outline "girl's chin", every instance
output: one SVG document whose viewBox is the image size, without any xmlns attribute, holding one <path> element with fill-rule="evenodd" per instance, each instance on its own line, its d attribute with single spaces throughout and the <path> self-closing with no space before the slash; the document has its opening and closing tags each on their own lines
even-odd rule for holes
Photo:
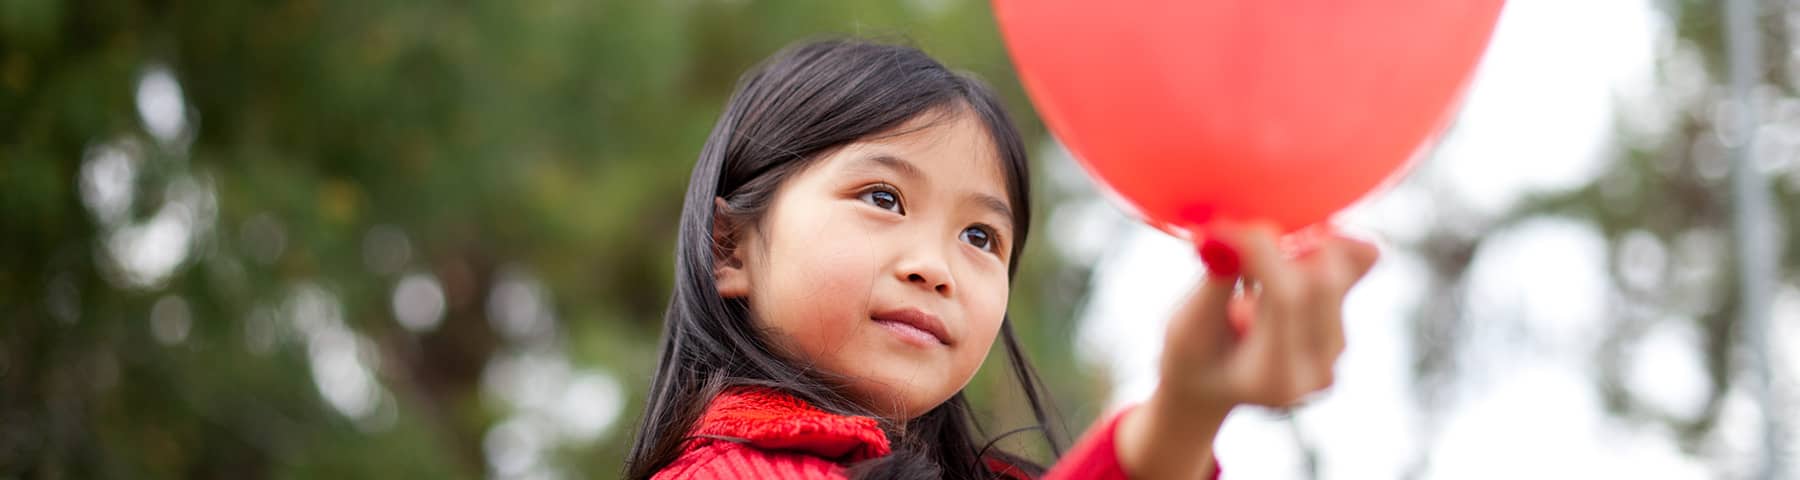
<svg viewBox="0 0 1800 480">
<path fill-rule="evenodd" d="M 852 391 L 857 395 L 859 403 L 889 419 L 901 421 L 909 420 L 938 406 L 956 393 L 954 390 L 944 393 L 939 393 L 943 388 L 938 385 L 920 385 L 907 383 L 908 376 L 900 375 L 897 380 L 888 382 L 878 382 L 870 381 L 853 387 Z M 892 386 L 895 384 L 905 385 L 900 387 Z"/>
</svg>

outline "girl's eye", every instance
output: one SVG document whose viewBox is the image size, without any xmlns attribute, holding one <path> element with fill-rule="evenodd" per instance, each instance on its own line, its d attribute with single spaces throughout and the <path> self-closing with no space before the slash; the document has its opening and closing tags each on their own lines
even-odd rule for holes
<svg viewBox="0 0 1800 480">
<path fill-rule="evenodd" d="M 905 211 L 897 193 L 886 187 L 879 187 L 865 192 L 859 197 L 864 201 L 879 208 L 904 215 Z"/>
<path fill-rule="evenodd" d="M 994 235 L 990 228 L 984 225 L 979 225 L 964 229 L 960 235 L 960 239 L 984 251 L 993 252 L 995 247 Z"/>
</svg>

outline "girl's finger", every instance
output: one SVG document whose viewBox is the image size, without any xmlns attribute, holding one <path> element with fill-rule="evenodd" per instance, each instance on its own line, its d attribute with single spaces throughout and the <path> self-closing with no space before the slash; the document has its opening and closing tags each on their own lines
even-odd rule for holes
<svg viewBox="0 0 1800 480">
<path fill-rule="evenodd" d="M 1197 349 L 1211 349 L 1232 340 L 1236 334 L 1229 321 L 1227 314 L 1227 309 L 1238 278 L 1208 275 L 1197 289 L 1178 308 L 1169 327 L 1168 343 L 1164 348 L 1169 351 L 1184 351 L 1193 352 Z"/>
<path fill-rule="evenodd" d="M 1285 258 L 1278 246 L 1276 227 L 1266 223 L 1246 225 L 1230 223 L 1219 223 L 1207 226 L 1207 235 L 1222 242 L 1237 254 L 1238 262 L 1242 275 L 1260 284 L 1265 292 L 1272 290 L 1286 292 L 1292 283 L 1290 270 L 1284 266 Z"/>
<path fill-rule="evenodd" d="M 1378 254 L 1373 244 L 1335 234 L 1324 235 L 1316 250 L 1301 260 L 1302 270 L 1307 271 L 1308 280 L 1315 283 L 1306 310 L 1303 332 L 1298 332 L 1312 354 L 1328 365 L 1344 350 L 1346 344 L 1343 321 L 1343 304 L 1349 290 L 1371 267 Z"/>
<path fill-rule="evenodd" d="M 1364 276 L 1373 268 L 1380 256 L 1380 250 L 1374 243 L 1353 237 L 1334 234 L 1331 238 L 1330 242 L 1339 253 L 1340 258 L 1345 259 L 1352 282 Z"/>
<path fill-rule="evenodd" d="M 1310 312 L 1306 305 L 1308 295 L 1296 265 L 1287 259 L 1276 238 L 1278 231 L 1273 225 L 1222 224 L 1208 230 L 1238 251 L 1246 284 L 1252 285 L 1255 307 L 1240 349 L 1242 360 L 1248 361 L 1247 370 L 1265 372 L 1254 376 L 1279 372 L 1278 377 L 1293 374 L 1288 369 L 1298 364 L 1296 356 L 1312 348 L 1306 342 L 1309 318 L 1299 318 Z M 1281 384 L 1285 381 L 1273 379 L 1244 379 L 1250 383 Z"/>
</svg>

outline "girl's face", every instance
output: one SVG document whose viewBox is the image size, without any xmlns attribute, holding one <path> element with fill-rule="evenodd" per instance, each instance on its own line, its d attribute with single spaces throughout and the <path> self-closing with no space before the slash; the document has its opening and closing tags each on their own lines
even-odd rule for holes
<svg viewBox="0 0 1800 480">
<path fill-rule="evenodd" d="M 966 385 L 986 357 L 1000 327 L 1009 295 L 1008 267 L 1013 227 L 1002 164 L 981 121 L 965 111 L 951 115 L 924 114 L 896 130 L 903 134 L 868 139 L 843 146 L 788 178 L 779 188 L 759 228 L 743 230 L 731 255 L 737 262 L 722 262 L 716 273 L 721 296 L 746 298 L 757 322 L 783 354 L 817 368 L 850 378 L 849 390 L 862 404 L 899 420 L 911 419 L 941 404 Z"/>
</svg>

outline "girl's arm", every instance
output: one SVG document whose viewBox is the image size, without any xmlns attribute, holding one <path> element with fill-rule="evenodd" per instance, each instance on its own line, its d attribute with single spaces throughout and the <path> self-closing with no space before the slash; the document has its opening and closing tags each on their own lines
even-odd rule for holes
<svg viewBox="0 0 1800 480">
<path fill-rule="evenodd" d="M 1119 419 L 1113 442 L 1120 466 L 1133 479 L 1204 479 L 1217 472 L 1211 445 L 1227 413 L 1236 405 L 1289 406 L 1332 384 L 1332 367 L 1345 345 L 1341 321 L 1342 302 L 1350 287 L 1372 267 L 1379 253 L 1373 245 L 1326 232 L 1312 249 L 1292 259 L 1284 258 L 1276 244 L 1277 231 L 1273 227 L 1222 225 L 1209 229 L 1211 248 L 1226 247 L 1238 254 L 1244 269 L 1245 294 L 1234 294 L 1237 277 L 1211 276 L 1183 303 L 1169 323 L 1157 389 L 1147 402 Z"/>
<path fill-rule="evenodd" d="M 1160 479 L 1164 478 L 1201 479 L 1214 478 L 1219 469 L 1212 451 L 1213 441 L 1229 408 L 1184 408 L 1160 395 L 1153 395 L 1145 404 L 1124 414 L 1115 433 L 1115 447 L 1121 467 L 1132 479 Z"/>
<path fill-rule="evenodd" d="M 1120 463 L 1115 445 L 1117 427 L 1123 417 L 1128 415 L 1133 410 L 1129 407 L 1125 410 L 1109 414 L 1101 418 L 1066 452 L 1057 461 L 1039 480 L 1126 480 L 1127 476 Z M 1027 478 L 1014 476 L 1015 480 Z"/>
</svg>

